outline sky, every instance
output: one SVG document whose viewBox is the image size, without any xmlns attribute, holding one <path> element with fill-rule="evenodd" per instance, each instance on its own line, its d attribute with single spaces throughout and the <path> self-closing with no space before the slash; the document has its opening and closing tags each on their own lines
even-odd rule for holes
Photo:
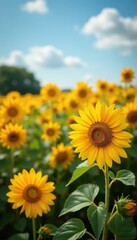
<svg viewBox="0 0 137 240">
<path fill-rule="evenodd" d="M 77 82 L 82 81 L 88 82 L 90 86 L 94 87 L 97 79 L 106 80 L 111 83 L 121 84 L 120 73 L 123 68 L 132 67 L 137 76 L 137 0 L 0 0 L 0 65 L 24 67 L 29 71 L 34 73 L 35 77 L 40 81 L 41 87 L 50 82 L 57 84 L 62 89 L 71 88 L 75 88 Z M 137 81 L 137 77 L 134 78 L 134 85 Z"/>
</svg>

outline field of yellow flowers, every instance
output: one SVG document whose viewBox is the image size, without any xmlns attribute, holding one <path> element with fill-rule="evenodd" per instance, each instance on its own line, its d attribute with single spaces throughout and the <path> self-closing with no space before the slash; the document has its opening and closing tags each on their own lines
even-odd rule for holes
<svg viewBox="0 0 137 240">
<path fill-rule="evenodd" d="M 137 188 L 136 184 L 137 170 L 136 166 L 137 162 L 137 87 L 132 82 L 135 76 L 135 72 L 130 68 L 126 68 L 121 71 L 121 84 L 111 83 L 105 80 L 97 80 L 94 89 L 86 82 L 80 81 L 75 87 L 69 91 L 62 91 L 56 84 L 48 83 L 41 88 L 39 95 L 26 94 L 22 96 L 18 91 L 13 91 L 4 96 L 0 96 L 0 213 L 0 238 L 3 240 L 40 240 L 44 239 L 65 240 L 77 240 L 75 239 L 94 240 L 135 240 L 137 236 Z"/>
</svg>

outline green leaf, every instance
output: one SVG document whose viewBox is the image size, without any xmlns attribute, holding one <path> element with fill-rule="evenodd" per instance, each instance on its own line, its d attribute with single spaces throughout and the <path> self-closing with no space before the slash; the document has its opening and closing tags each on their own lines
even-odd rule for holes
<svg viewBox="0 0 137 240">
<path fill-rule="evenodd" d="M 13 222 L 15 217 L 14 218 L 14 214 L 9 212 L 10 213 L 7 212 L 2 218 L 1 216 L 0 223 L 0 230 L 1 230 L 8 224 Z"/>
<path fill-rule="evenodd" d="M 69 220 L 58 229 L 53 239 L 54 240 L 75 240 L 80 238 L 85 234 L 86 230 L 84 224 L 80 219 L 74 218 Z"/>
<path fill-rule="evenodd" d="M 21 232 L 23 232 L 27 224 L 26 218 L 22 218 L 24 217 L 21 218 L 17 220 L 19 221 L 16 221 L 14 225 L 15 229 L 16 229 Z"/>
<path fill-rule="evenodd" d="M 87 213 L 89 221 L 92 227 L 95 234 L 97 240 L 99 240 L 100 236 L 104 226 L 106 217 L 106 212 L 105 205 L 102 201 L 101 203 L 100 201 L 99 206 L 97 206 L 93 205 L 88 208 Z"/>
<path fill-rule="evenodd" d="M 97 185 L 89 184 L 84 184 L 80 186 L 72 193 L 70 195 L 67 199 L 65 203 L 64 207 L 61 212 L 60 216 L 68 213 L 69 212 L 74 212 L 79 210 L 87 206 L 90 206 L 94 200 L 97 195 L 99 191 L 99 187 Z"/>
<path fill-rule="evenodd" d="M 121 170 L 117 172 L 116 176 L 116 180 L 118 180 L 122 182 L 122 183 L 126 185 L 130 185 L 135 186 L 135 176 L 131 171 L 124 169 L 126 170 Z"/>
<path fill-rule="evenodd" d="M 130 218 L 124 218 L 120 215 L 117 215 L 113 220 L 109 226 L 109 230 L 115 235 L 115 239 L 118 240 L 134 240 L 136 239 L 137 231 L 134 223 L 132 219 Z"/>
<path fill-rule="evenodd" d="M 111 171 L 109 171 L 109 176 L 111 179 L 115 179 L 115 176 L 113 172 Z"/>
<path fill-rule="evenodd" d="M 81 176 L 86 172 L 92 168 L 93 167 L 97 165 L 93 164 L 95 165 L 89 165 L 87 161 L 84 161 L 84 162 L 78 165 L 71 178 L 67 185 L 68 186 L 69 185 Z"/>
<path fill-rule="evenodd" d="M 27 233 L 23 233 L 19 234 L 16 234 L 6 240 L 28 240 L 29 238 L 29 234 Z"/>
</svg>

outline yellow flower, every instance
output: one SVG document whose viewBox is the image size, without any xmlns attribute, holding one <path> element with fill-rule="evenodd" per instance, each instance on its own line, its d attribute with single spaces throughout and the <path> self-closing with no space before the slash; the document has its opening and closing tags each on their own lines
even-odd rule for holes
<svg viewBox="0 0 137 240">
<path fill-rule="evenodd" d="M 136 102 L 137 104 L 136 100 L 135 102 L 131 102 L 126 104 L 123 108 L 123 112 L 126 116 L 126 119 L 129 125 L 129 127 L 133 127 L 131 128 L 137 127 L 137 106 Z"/>
<path fill-rule="evenodd" d="M 42 172 L 40 171 L 36 173 L 34 169 L 33 168 L 28 172 L 27 170 L 23 169 L 22 173 L 18 173 L 17 175 L 14 175 L 14 178 L 10 180 L 12 185 L 9 186 L 10 191 L 7 194 L 8 198 L 8 202 L 12 203 L 13 204 L 12 208 L 15 209 L 21 207 L 22 207 L 20 213 L 25 212 L 26 217 L 32 218 L 36 218 L 38 214 L 40 217 L 44 213 L 46 213 L 50 211 L 50 206 L 54 204 L 53 200 L 55 200 L 55 195 L 51 193 L 55 188 L 53 182 L 47 182 L 48 178 L 48 174 L 42 177 Z"/>
<path fill-rule="evenodd" d="M 45 125 L 43 130 L 42 139 L 49 141 L 55 141 L 59 138 L 61 133 L 60 128 L 60 127 L 59 123 L 55 122 L 51 122 L 51 121 Z"/>
<path fill-rule="evenodd" d="M 98 90 L 103 93 L 107 91 L 108 89 L 109 84 L 108 83 L 106 80 L 99 80 L 101 79 L 97 80 L 96 85 Z"/>
<path fill-rule="evenodd" d="M 3 146 L 6 146 L 8 148 L 18 148 L 23 145 L 26 141 L 26 129 L 23 128 L 22 125 L 15 124 L 15 125 L 11 123 L 7 124 L 6 124 L 4 128 L 1 129 L 0 138 L 1 143 L 2 141 Z"/>
<path fill-rule="evenodd" d="M 17 99 L 15 98 L 19 99 L 21 96 L 20 92 L 16 91 L 12 91 L 8 92 L 6 96 L 10 98 Z"/>
<path fill-rule="evenodd" d="M 46 84 L 46 85 L 42 87 L 40 92 L 43 99 L 43 101 L 48 101 L 55 100 L 60 96 L 61 92 L 57 85 L 53 83 L 50 83 Z"/>
<path fill-rule="evenodd" d="M 86 101 L 90 98 L 92 93 L 91 88 L 92 87 L 89 87 L 87 82 L 79 82 L 77 83 L 77 87 L 78 88 L 74 89 L 74 94 L 76 99 L 77 97 L 78 101 Z"/>
<path fill-rule="evenodd" d="M 20 98 L 13 98 L 8 97 L 8 99 L 7 97 L 3 103 L 3 106 L 1 106 L 0 115 L 3 119 L 4 118 L 6 123 L 10 122 L 15 123 L 19 123 L 23 118 L 25 114 L 25 110 L 24 109 Z"/>
<path fill-rule="evenodd" d="M 69 93 L 65 102 L 66 107 L 67 105 L 67 110 L 73 112 L 77 112 L 81 104 L 79 100 L 78 101 L 78 97 L 77 99 L 76 97 L 71 91 L 70 95 Z"/>
<path fill-rule="evenodd" d="M 88 159 L 88 164 L 92 164 L 96 161 L 99 168 L 102 168 L 105 163 L 110 167 L 112 167 L 112 160 L 117 163 L 121 162 L 119 156 L 126 158 L 127 154 L 123 148 L 130 147 L 130 138 L 132 138 L 131 134 L 123 130 L 129 125 L 125 121 L 125 117 L 119 108 L 115 109 L 113 104 L 109 107 L 102 103 L 98 102 L 94 108 L 93 105 L 87 105 L 84 109 L 79 111 L 80 117 L 76 115 L 75 119 L 77 123 L 70 126 L 75 131 L 70 132 L 70 138 L 73 139 L 71 142 L 76 149 L 75 152 L 80 152 L 79 157 L 83 158 L 81 160 Z"/>
<path fill-rule="evenodd" d="M 125 83 L 129 83 L 133 80 L 134 76 L 134 72 L 132 68 L 128 67 L 130 68 L 124 68 L 121 72 L 121 80 Z"/>
<path fill-rule="evenodd" d="M 58 147 L 52 147 L 52 153 L 50 158 L 49 163 L 52 168 L 57 168 L 55 167 L 59 164 L 62 164 L 63 168 L 65 169 L 69 168 L 68 167 L 71 163 L 74 158 L 74 156 L 73 152 L 72 147 L 68 145 L 64 146 L 64 145 L 65 144 L 61 143 L 56 146 Z"/>
</svg>

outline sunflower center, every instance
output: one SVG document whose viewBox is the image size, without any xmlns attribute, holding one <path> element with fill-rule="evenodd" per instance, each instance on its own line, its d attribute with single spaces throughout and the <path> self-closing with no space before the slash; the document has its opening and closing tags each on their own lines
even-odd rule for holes
<svg viewBox="0 0 137 240">
<path fill-rule="evenodd" d="M 134 94 L 128 94 L 126 97 L 127 101 L 131 101 L 134 100 Z"/>
<path fill-rule="evenodd" d="M 100 85 L 100 89 L 105 90 L 106 90 L 107 86 L 105 83 L 103 83 Z"/>
<path fill-rule="evenodd" d="M 39 200 L 41 197 L 41 193 L 40 189 L 36 186 L 32 184 L 32 185 L 27 186 L 24 190 L 23 193 L 23 197 L 27 202 L 34 203 L 38 201 L 39 201 Z"/>
<path fill-rule="evenodd" d="M 86 97 L 87 93 L 86 90 L 82 89 L 80 90 L 79 91 L 79 96 L 82 98 Z"/>
<path fill-rule="evenodd" d="M 55 132 L 56 131 L 52 128 L 48 128 L 47 131 L 47 135 L 50 136 L 54 136 Z"/>
<path fill-rule="evenodd" d="M 129 123 L 133 123 L 137 122 L 137 111 L 131 111 L 127 116 L 127 120 Z"/>
<path fill-rule="evenodd" d="M 10 107 L 8 110 L 8 115 L 12 117 L 15 117 L 18 113 L 17 109 L 14 107 Z"/>
<path fill-rule="evenodd" d="M 130 79 L 131 77 L 132 76 L 128 73 L 125 73 L 124 76 L 126 79 Z"/>
<path fill-rule="evenodd" d="M 51 89 L 48 90 L 48 94 L 50 97 L 54 97 L 56 94 L 55 90 L 51 88 Z"/>
<path fill-rule="evenodd" d="M 71 100 L 70 104 L 72 108 L 77 108 L 78 106 L 77 102 L 73 100 Z"/>
<path fill-rule="evenodd" d="M 57 163 L 61 163 L 65 161 L 66 160 L 68 156 L 66 151 L 61 151 L 63 152 L 59 152 L 56 157 L 56 161 Z"/>
<path fill-rule="evenodd" d="M 94 146 L 99 147 L 104 147 L 108 145 L 111 141 L 112 137 L 112 132 L 108 125 L 104 123 L 100 122 L 95 122 L 97 123 L 92 124 L 89 130 L 88 137 L 89 135 L 89 138 L 92 142 Z"/>
<path fill-rule="evenodd" d="M 17 142 L 19 139 L 19 134 L 15 132 L 13 132 L 9 134 L 8 139 L 10 142 Z"/>
</svg>

